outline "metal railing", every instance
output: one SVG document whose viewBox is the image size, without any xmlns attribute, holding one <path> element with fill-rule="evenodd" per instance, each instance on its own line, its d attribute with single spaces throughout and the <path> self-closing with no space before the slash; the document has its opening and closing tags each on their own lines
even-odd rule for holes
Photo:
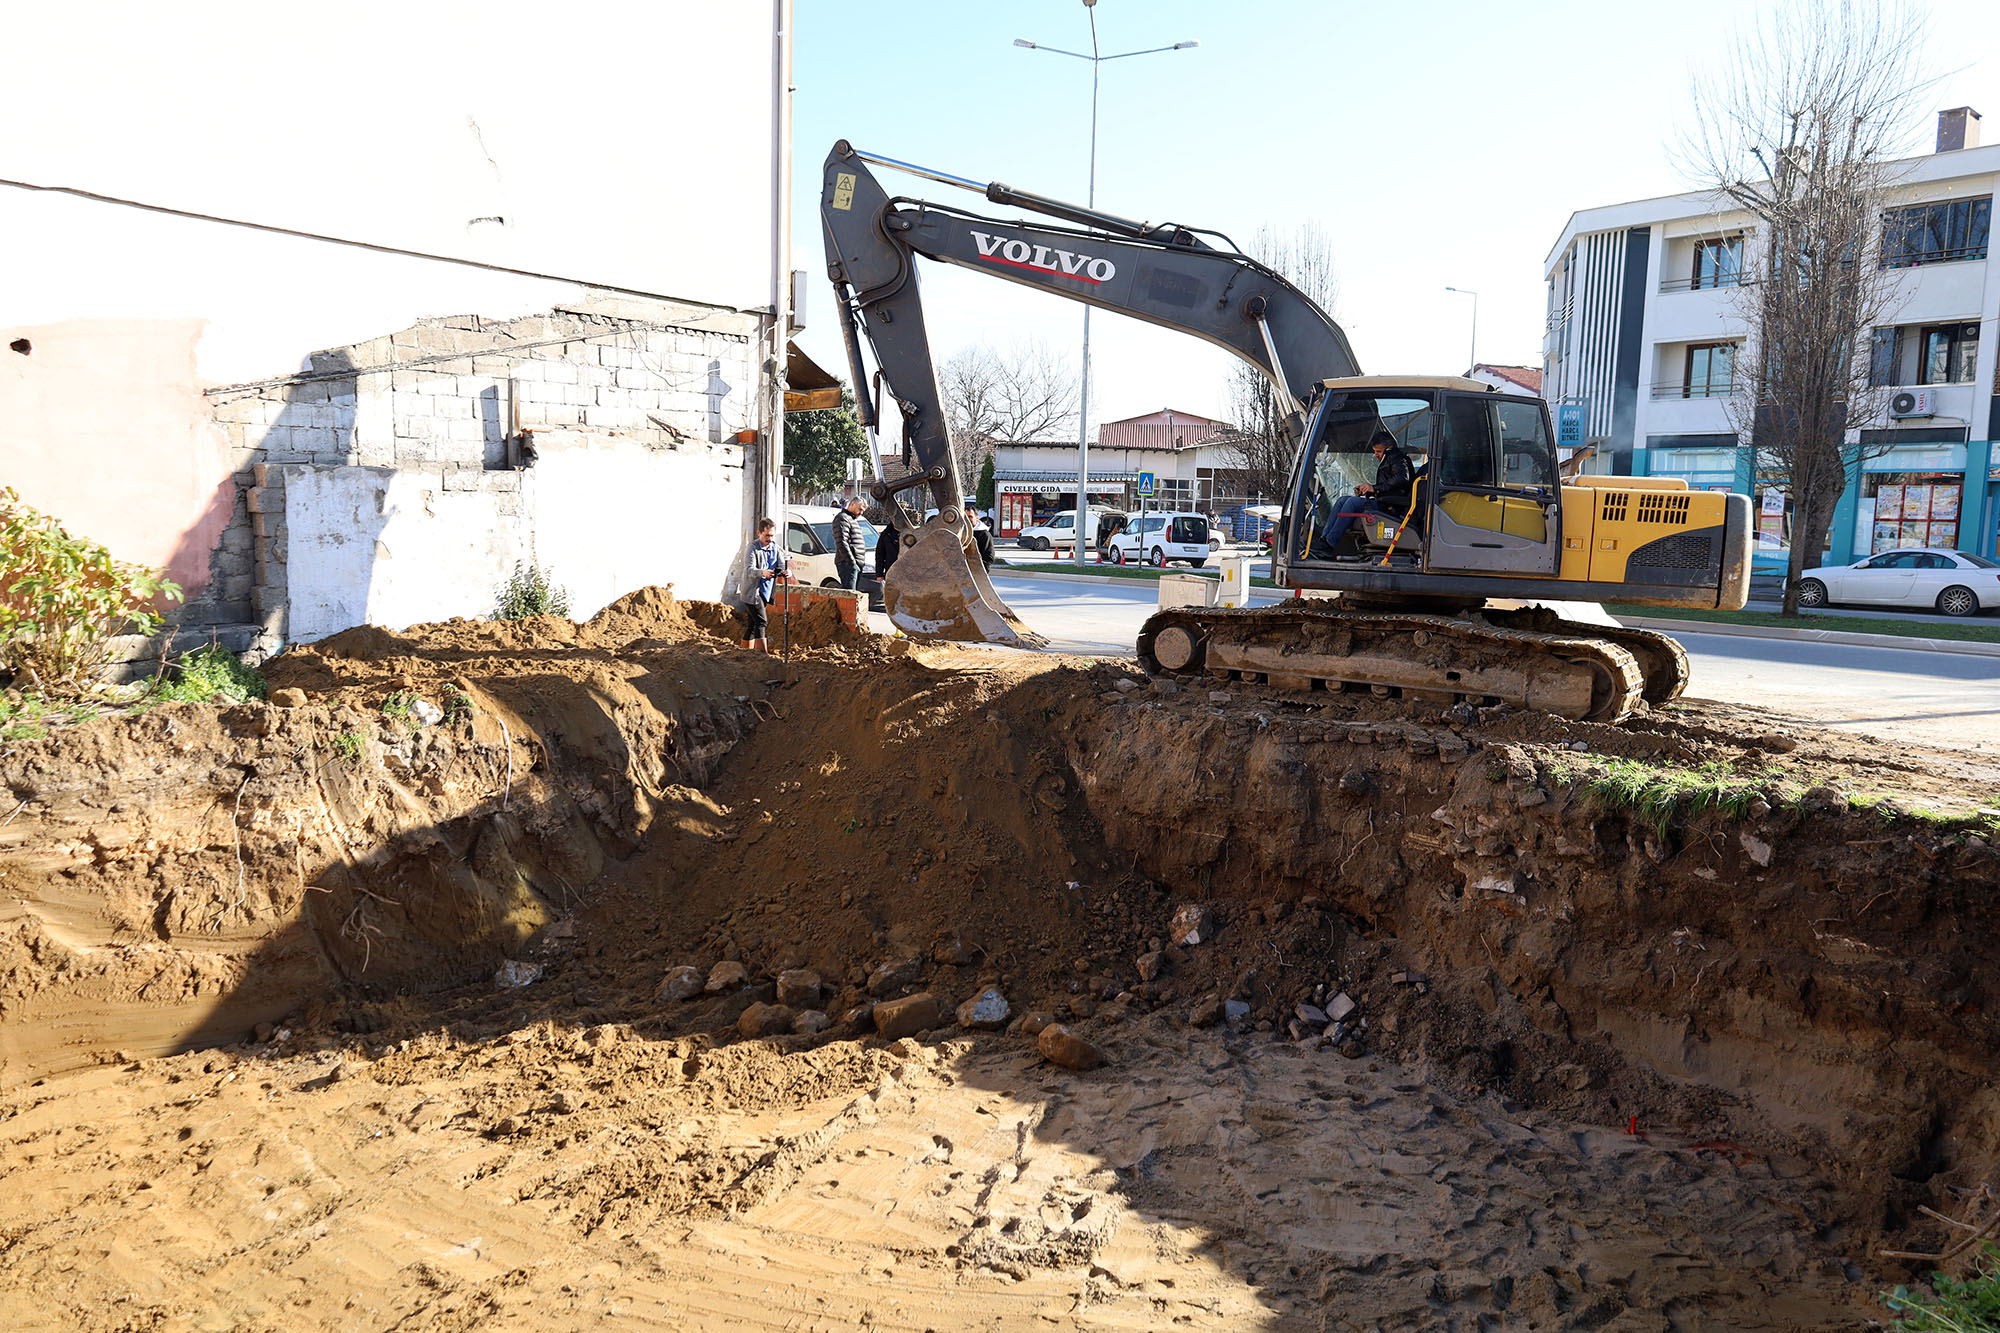
<svg viewBox="0 0 2000 1333">
<path fill-rule="evenodd" d="M 1662 280 L 1659 290 L 1662 294 L 1738 287 L 1755 285 L 1755 279 L 1739 272 L 1733 273 Z"/>
<path fill-rule="evenodd" d="M 1734 392 L 1733 380 L 1688 383 L 1684 382 L 1657 383 L 1650 386 L 1650 395 L 1653 400 L 1674 399 L 1702 399 L 1729 398 Z"/>
<path fill-rule="evenodd" d="M 1915 267 L 1933 263 L 1983 260 L 1987 258 L 1988 246 L 1982 245 L 1932 250 L 1903 254 L 1885 254 L 1879 262 L 1882 268 L 1898 268 Z"/>
</svg>

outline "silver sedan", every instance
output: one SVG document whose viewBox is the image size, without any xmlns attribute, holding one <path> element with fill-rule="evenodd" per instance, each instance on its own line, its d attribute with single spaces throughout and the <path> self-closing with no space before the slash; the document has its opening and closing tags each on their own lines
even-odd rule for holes
<svg viewBox="0 0 2000 1333">
<path fill-rule="evenodd" d="M 1799 604 L 1807 608 L 1839 604 L 1869 604 L 1929 608 L 1950 616 L 1968 616 L 2000 607 L 2000 563 L 1968 552 L 1931 548 L 1903 548 L 1877 554 L 1847 566 L 1824 566 L 1805 571 L 1799 587 Z"/>
</svg>

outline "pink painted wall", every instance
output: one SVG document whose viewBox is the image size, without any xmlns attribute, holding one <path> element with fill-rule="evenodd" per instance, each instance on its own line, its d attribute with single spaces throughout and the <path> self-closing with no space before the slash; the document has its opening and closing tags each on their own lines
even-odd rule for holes
<svg viewBox="0 0 2000 1333">
<path fill-rule="evenodd" d="M 213 424 L 195 376 L 195 350 L 204 325 L 200 319 L 169 320 L 76 320 L 30 327 L 0 328 L 0 485 L 14 487 L 28 504 L 58 517 L 71 533 L 104 544 L 120 559 L 166 568 L 191 597 L 208 583 L 210 554 L 229 518 L 235 497 L 226 441 Z M 8 346 L 21 338 L 32 344 L 26 355 Z"/>
</svg>

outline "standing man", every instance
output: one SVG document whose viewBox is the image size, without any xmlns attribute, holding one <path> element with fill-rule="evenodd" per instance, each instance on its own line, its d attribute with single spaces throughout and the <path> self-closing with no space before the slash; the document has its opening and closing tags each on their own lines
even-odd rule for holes
<svg viewBox="0 0 2000 1333">
<path fill-rule="evenodd" d="M 990 569 L 995 561 L 995 556 L 991 530 L 981 513 L 975 506 L 967 505 L 966 512 L 978 555 L 984 567 Z"/>
<path fill-rule="evenodd" d="M 776 582 L 781 578 L 789 578 L 790 561 L 775 541 L 775 523 L 770 517 L 763 517 L 757 523 L 757 540 L 747 549 L 746 570 L 749 581 L 744 607 L 747 623 L 743 647 L 769 653 L 767 634 L 768 607 L 774 600 Z"/>
<path fill-rule="evenodd" d="M 859 519 L 866 508 L 866 501 L 858 495 L 850 497 L 833 521 L 833 553 L 840 587 L 856 591 L 859 576 L 866 562 L 867 546 Z"/>
</svg>

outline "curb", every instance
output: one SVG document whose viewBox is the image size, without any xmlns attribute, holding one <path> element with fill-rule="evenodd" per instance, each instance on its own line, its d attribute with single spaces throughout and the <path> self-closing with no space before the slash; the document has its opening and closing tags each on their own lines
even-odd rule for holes
<svg viewBox="0 0 2000 1333">
<path fill-rule="evenodd" d="M 1774 639 L 1890 649 L 1995 657 L 2000 657 L 2000 643 L 1910 637 L 1840 630 L 1794 629 L 1648 617 L 1622 617 L 1619 624 L 1671 632 Z M 1004 577 L 1075 583 L 1098 586 L 1141 582 L 1104 575 L 1050 573 L 1045 571 L 1011 570 Z M 1283 601 L 1290 595 L 1286 590 L 1253 586 L 1249 593 L 1254 602 L 1259 596 Z"/>
<path fill-rule="evenodd" d="M 2000 644 L 1957 640 L 1946 640 L 1834 630 L 1791 629 L 1775 627 L 1725 624 L 1646 617 L 1623 617 L 1620 624 L 1669 632 L 1709 634 L 1823 643 L 1839 645 L 1996 657 L 2000 657 Z"/>
</svg>

